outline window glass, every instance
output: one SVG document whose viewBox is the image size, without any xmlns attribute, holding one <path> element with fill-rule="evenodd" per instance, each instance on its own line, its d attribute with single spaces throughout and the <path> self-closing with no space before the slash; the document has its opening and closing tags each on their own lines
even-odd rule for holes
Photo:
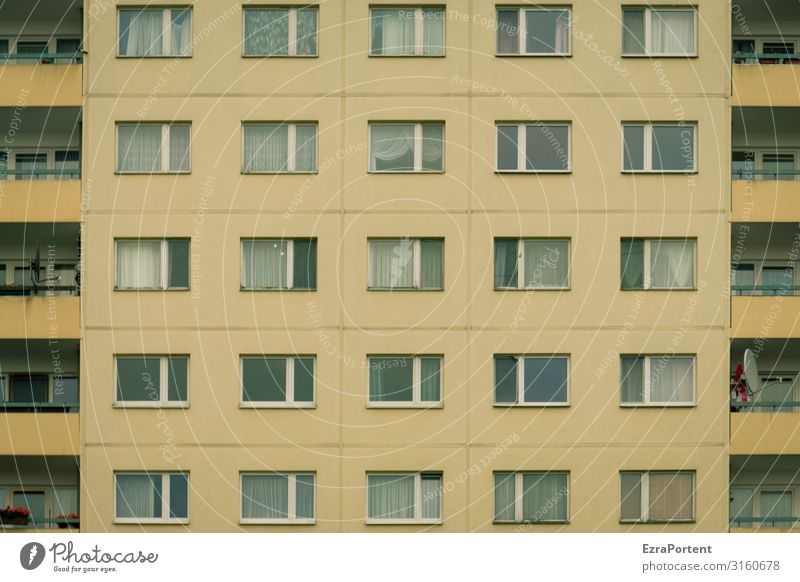
<svg viewBox="0 0 800 582">
<path fill-rule="evenodd" d="M 421 242 L 421 259 L 422 263 L 421 268 L 421 286 L 425 289 L 443 289 L 443 241 L 440 239 L 423 239 Z"/>
<path fill-rule="evenodd" d="M 317 128 L 316 124 L 298 124 L 294 126 L 295 128 L 295 147 L 294 166 L 293 171 L 300 172 L 312 172 L 316 170 Z"/>
<path fill-rule="evenodd" d="M 621 485 L 621 497 L 620 518 L 623 520 L 637 520 L 641 519 L 641 473 L 621 473 L 620 477 Z"/>
<path fill-rule="evenodd" d="M 296 17 L 297 27 L 296 55 L 301 56 L 313 56 L 317 54 L 317 31 L 318 9 L 315 7 L 298 8 Z"/>
<path fill-rule="evenodd" d="M 694 358 L 686 357 L 657 356 L 650 358 L 650 401 L 655 403 L 692 402 L 694 398 Z"/>
<path fill-rule="evenodd" d="M 167 358 L 167 374 L 168 392 L 167 396 L 169 401 L 184 402 L 188 400 L 187 394 L 188 378 L 188 358 L 181 356 L 176 357 L 171 357 Z"/>
<path fill-rule="evenodd" d="M 415 478 L 414 474 L 408 475 L 378 475 L 368 475 L 368 517 L 374 519 L 414 519 L 414 500 Z"/>
<path fill-rule="evenodd" d="M 524 402 L 529 403 L 563 403 L 567 401 L 567 359 L 560 357 L 525 357 L 524 362 Z"/>
<path fill-rule="evenodd" d="M 168 240 L 168 288 L 189 288 L 189 260 L 190 240 Z"/>
<path fill-rule="evenodd" d="M 158 474 L 117 474 L 116 479 L 116 518 L 162 518 L 162 476 Z"/>
<path fill-rule="evenodd" d="M 316 279 L 317 263 L 317 239 L 294 239 L 293 289 L 316 289 L 317 283 Z"/>
<path fill-rule="evenodd" d="M 494 473 L 494 521 L 515 521 L 515 501 L 516 497 L 515 486 L 515 473 Z"/>
<path fill-rule="evenodd" d="M 314 362 L 313 358 L 294 358 L 294 402 L 314 402 Z"/>
<path fill-rule="evenodd" d="M 252 358 L 244 358 L 242 362 L 243 372 L 243 401 L 248 402 L 286 402 L 286 358 Z"/>
<path fill-rule="evenodd" d="M 620 361 L 621 365 L 621 401 L 624 403 L 642 403 L 644 399 L 644 358 L 640 357 L 623 356 Z"/>
<path fill-rule="evenodd" d="M 314 485 L 315 479 L 314 475 L 307 474 L 305 475 L 296 475 L 296 517 L 300 519 L 314 519 Z"/>
<path fill-rule="evenodd" d="M 567 475 L 563 473 L 523 473 L 522 512 L 523 521 L 567 521 Z"/>
<path fill-rule="evenodd" d="M 569 52 L 569 11 L 563 10 L 529 10 L 525 12 L 527 37 L 526 42 L 526 53 L 563 54 Z"/>
<path fill-rule="evenodd" d="M 690 55 L 695 52 L 694 41 L 695 37 L 694 28 L 695 10 L 669 10 L 651 9 L 651 49 L 654 54 L 665 54 Z"/>
<path fill-rule="evenodd" d="M 289 10 L 284 8 L 245 8 L 244 15 L 245 55 L 254 56 L 287 56 L 289 52 Z M 308 45 L 308 16 L 302 16 L 303 25 L 303 46 L 305 50 Z"/>
<path fill-rule="evenodd" d="M 509 287 L 514 288 L 518 286 L 517 262 L 518 254 L 518 241 L 515 239 L 495 239 L 495 288 L 502 288 Z"/>
<path fill-rule="evenodd" d="M 170 518 L 188 518 L 188 477 L 184 474 L 178 473 L 169 475 L 170 484 L 169 497 L 169 504 Z"/>
<path fill-rule="evenodd" d="M 288 146 L 289 126 L 285 124 L 257 124 L 243 124 L 245 172 L 288 172 Z"/>
<path fill-rule="evenodd" d="M 413 358 L 407 357 L 395 357 L 391 358 L 369 358 L 370 370 L 370 401 L 379 402 L 413 402 Z"/>
<path fill-rule="evenodd" d="M 381 289 L 404 288 L 412 288 L 414 284 L 414 241 L 409 239 L 388 239 L 384 240 L 369 240 L 370 264 L 369 274 L 370 278 L 370 287 Z"/>
<path fill-rule="evenodd" d="M 621 239 L 621 289 L 641 289 L 644 285 L 644 240 L 640 239 Z"/>
<path fill-rule="evenodd" d="M 268 289 L 282 289 L 287 287 L 286 279 L 288 256 L 288 241 L 282 240 L 245 240 L 242 244 L 242 284 L 243 288 Z"/>
<path fill-rule="evenodd" d="M 424 357 L 420 359 L 421 365 L 421 400 L 424 402 L 437 402 L 441 400 L 441 358 L 435 357 Z"/>
<path fill-rule="evenodd" d="M 623 11 L 623 54 L 645 54 L 645 10 L 640 8 L 625 8 Z"/>
<path fill-rule="evenodd" d="M 569 169 L 569 145 L 568 140 L 569 130 L 568 126 L 538 125 L 527 125 L 526 130 L 526 170 L 544 170 L 565 171 Z"/>
<path fill-rule="evenodd" d="M 415 54 L 415 35 L 416 23 L 415 8 L 411 6 L 400 8 L 371 8 L 371 28 L 372 40 L 371 55 L 389 55 L 398 56 Z"/>
<path fill-rule="evenodd" d="M 163 34 L 164 30 L 163 23 L 163 9 L 119 9 L 119 54 L 126 56 L 162 56 Z"/>
<path fill-rule="evenodd" d="M 497 144 L 498 148 L 497 167 L 498 170 L 518 170 L 518 127 L 515 125 L 498 125 Z"/>
<path fill-rule="evenodd" d="M 158 402 L 160 398 L 160 357 L 146 357 L 132 356 L 130 357 L 116 357 L 117 383 L 117 401 L 122 402 Z"/>
<path fill-rule="evenodd" d="M 423 55 L 428 56 L 443 56 L 445 53 L 445 13 L 443 9 L 439 8 L 422 8 L 423 28 L 423 37 L 422 41 L 423 49 Z"/>
<path fill-rule="evenodd" d="M 286 519 L 289 515 L 288 492 L 289 480 L 287 475 L 272 474 L 274 475 L 242 475 L 242 517 L 254 519 Z"/>
<path fill-rule="evenodd" d="M 652 171 L 692 171 L 694 167 L 694 126 L 688 126 L 668 125 L 670 126 L 652 126 Z"/>
<path fill-rule="evenodd" d="M 116 287 L 122 289 L 157 289 L 161 287 L 161 240 L 144 240 L 116 240 L 117 261 L 116 266 Z"/>
<path fill-rule="evenodd" d="M 162 127 L 158 124 L 121 124 L 117 126 L 118 136 L 118 171 L 125 172 L 161 172 L 162 144 Z"/>
<path fill-rule="evenodd" d="M 169 127 L 170 147 L 169 145 L 170 164 L 169 171 L 174 172 L 188 172 L 190 169 L 190 124 L 180 123 L 178 124 L 171 124 Z"/>
<path fill-rule="evenodd" d="M 18 374 L 11 377 L 11 397 L 9 401 L 19 403 L 41 403 L 48 402 L 48 387 L 49 383 L 48 376 L 44 375 L 38 375 Z"/>
<path fill-rule="evenodd" d="M 370 124 L 370 145 L 371 149 L 370 166 L 370 171 L 389 171 L 399 172 L 414 171 L 414 152 L 415 128 L 413 124 Z"/>
<path fill-rule="evenodd" d="M 525 264 L 525 288 L 566 288 L 569 284 L 569 242 L 562 240 L 523 240 Z"/>
<path fill-rule="evenodd" d="M 645 127 L 638 125 L 623 125 L 623 132 L 624 147 L 623 160 L 623 170 L 628 171 L 636 171 L 645 169 L 644 162 L 644 137 Z"/>
<path fill-rule="evenodd" d="M 443 171 L 443 136 L 444 128 L 443 124 L 438 123 L 436 124 L 422 124 L 422 171 L 430 171 L 439 172 Z"/>
<path fill-rule="evenodd" d="M 519 11 L 516 9 L 502 9 L 497 12 L 498 17 L 497 32 L 497 50 L 498 54 L 515 54 L 519 52 L 518 37 L 519 39 Z"/>
<path fill-rule="evenodd" d="M 681 239 L 672 240 L 666 239 L 654 239 L 649 241 L 650 249 L 650 271 L 652 288 L 692 288 L 694 284 L 694 241 Z"/>
<path fill-rule="evenodd" d="M 680 473 L 663 473 L 657 472 L 649 474 L 649 520 L 654 521 L 688 520 L 693 518 L 693 474 L 684 472 Z"/>
<path fill-rule="evenodd" d="M 518 392 L 517 385 L 517 364 L 518 358 L 514 356 L 495 356 L 495 403 L 516 403 L 518 400 L 517 396 Z"/>
</svg>

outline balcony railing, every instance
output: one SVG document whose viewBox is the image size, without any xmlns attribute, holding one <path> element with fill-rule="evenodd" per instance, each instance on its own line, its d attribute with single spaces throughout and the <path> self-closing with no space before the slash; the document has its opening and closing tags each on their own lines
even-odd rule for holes
<svg viewBox="0 0 800 582">
<path fill-rule="evenodd" d="M 62 285 L 50 286 L 46 283 L 44 283 L 36 288 L 29 285 L 23 286 L 19 285 L 9 286 L 0 286 L 0 296 L 27 296 L 44 295 L 51 293 L 61 296 L 76 296 L 80 294 L 80 287 L 75 285 Z"/>
<path fill-rule="evenodd" d="M 79 403 L 75 402 L 6 402 L 0 401 L 0 413 L 77 413 L 79 410 Z"/>
<path fill-rule="evenodd" d="M 800 64 L 800 54 L 786 53 L 733 53 L 733 63 L 736 64 Z"/>
<path fill-rule="evenodd" d="M 7 524 L 0 521 L 0 530 L 11 530 L 20 529 L 22 530 L 35 528 L 36 529 L 74 529 L 79 528 L 80 522 L 80 518 L 29 518 L 28 524 Z"/>
<path fill-rule="evenodd" d="M 800 295 L 800 286 L 796 285 L 731 285 L 731 295 L 769 296 L 787 296 Z"/>
<path fill-rule="evenodd" d="M 82 53 L 67 52 L 69 53 L 0 53 L 0 65 L 13 64 L 77 64 L 82 62 Z"/>
<path fill-rule="evenodd" d="M 773 412 L 800 412 L 800 402 L 794 401 L 769 401 L 745 402 L 731 401 L 731 408 L 736 412 L 766 411 Z"/>
<path fill-rule="evenodd" d="M 772 516 L 768 517 L 739 517 L 731 518 L 730 523 L 730 527 L 735 528 L 787 528 L 800 526 L 800 517 L 789 517 Z"/>
<path fill-rule="evenodd" d="M 0 180 L 45 180 L 49 179 L 62 180 L 76 180 L 80 179 L 80 170 L 71 168 L 69 169 L 41 169 L 37 168 L 25 169 L 6 169 L 0 168 Z"/>
<path fill-rule="evenodd" d="M 785 170 L 741 169 L 734 169 L 732 172 L 732 180 L 752 180 L 756 179 L 763 180 L 796 180 L 800 179 L 800 170 Z"/>
</svg>

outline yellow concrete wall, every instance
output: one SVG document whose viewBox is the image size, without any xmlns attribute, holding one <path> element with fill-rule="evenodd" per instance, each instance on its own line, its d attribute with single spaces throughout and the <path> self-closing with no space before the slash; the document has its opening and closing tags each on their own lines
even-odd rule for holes
<svg viewBox="0 0 800 582">
<path fill-rule="evenodd" d="M 80 451 L 80 442 L 78 414 L 49 412 L 43 413 L 12 413 L 0 413 L 0 455 L 14 455 L 18 456 L 39 455 L 77 455 Z"/>
<path fill-rule="evenodd" d="M 789 338 L 800 337 L 800 296 L 731 296 L 731 337 L 742 338 Z"/>
<path fill-rule="evenodd" d="M 79 180 L 15 180 L 0 183 L 0 195 L 2 195 L 2 204 L 0 204 L 0 222 L 76 222 L 80 221 L 81 184 Z"/>
<path fill-rule="evenodd" d="M 730 455 L 800 455 L 800 415 L 791 413 L 761 412 L 731 413 L 731 438 Z"/>
<path fill-rule="evenodd" d="M 731 220 L 735 222 L 791 222 L 800 221 L 800 181 L 768 180 L 749 181 L 745 180 L 734 180 L 732 184 Z"/>
<path fill-rule="evenodd" d="M 732 65 L 733 93 L 731 101 L 731 106 L 761 106 L 784 107 L 796 107 L 800 98 L 800 67 L 796 65 Z"/>
<path fill-rule="evenodd" d="M 36 297 L 0 296 L 0 320 L 3 324 L 2 339 L 49 339 L 53 338 L 68 339 L 80 339 L 80 301 L 79 297 L 63 296 L 45 296 L 41 295 Z"/>
<path fill-rule="evenodd" d="M 83 103 L 82 90 L 82 64 L 11 64 L 0 67 L 0 107 L 14 107 L 20 105 L 27 107 L 54 107 L 79 106 Z"/>
</svg>

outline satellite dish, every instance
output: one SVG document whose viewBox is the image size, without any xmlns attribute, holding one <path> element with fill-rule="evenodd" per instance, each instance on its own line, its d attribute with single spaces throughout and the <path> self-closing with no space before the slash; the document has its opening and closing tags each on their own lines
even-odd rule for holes
<svg viewBox="0 0 800 582">
<path fill-rule="evenodd" d="M 747 383 L 748 388 L 751 394 L 759 393 L 762 390 L 760 377 L 758 371 L 756 358 L 752 351 L 749 348 L 745 350 L 743 359 L 744 377 Z"/>
</svg>

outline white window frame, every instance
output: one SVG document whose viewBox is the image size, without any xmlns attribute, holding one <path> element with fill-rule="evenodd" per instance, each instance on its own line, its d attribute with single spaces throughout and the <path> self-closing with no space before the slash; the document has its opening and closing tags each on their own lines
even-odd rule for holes
<svg viewBox="0 0 800 582">
<path fill-rule="evenodd" d="M 620 471 L 620 496 L 619 500 L 620 506 L 620 523 L 635 523 L 646 524 L 650 523 L 663 524 L 669 524 L 692 523 L 696 522 L 697 484 L 697 478 L 696 471 L 690 470 L 679 469 L 677 470 L 656 470 L 646 471 L 624 470 Z M 649 499 L 650 495 L 649 486 L 649 478 L 651 474 L 660 474 L 663 473 L 678 474 L 685 473 L 691 475 L 692 479 L 692 496 L 691 517 L 686 519 L 657 519 L 651 520 L 649 514 Z M 621 517 L 622 495 L 622 490 L 621 483 L 623 474 L 638 474 L 640 477 L 640 490 L 641 494 L 640 507 L 640 514 L 638 519 L 628 518 Z"/>
<path fill-rule="evenodd" d="M 698 25 L 697 8 L 693 6 L 673 6 L 653 5 L 649 6 L 629 5 L 622 5 L 623 13 L 628 9 L 642 9 L 644 12 L 644 53 L 628 53 L 621 51 L 622 56 L 628 58 L 665 57 L 663 58 L 678 57 L 688 58 L 698 56 Z M 660 12 L 693 12 L 693 46 L 694 50 L 690 53 L 668 53 L 654 52 L 652 49 L 652 26 L 651 19 L 653 10 Z M 621 48 L 624 48 L 625 27 L 623 14 L 621 19 L 622 31 L 622 37 Z"/>
<path fill-rule="evenodd" d="M 242 58 L 317 58 L 319 55 L 319 36 L 320 30 L 319 7 L 316 5 L 267 5 L 262 4 L 254 5 L 249 5 L 245 4 L 242 8 L 242 29 L 243 33 L 242 54 Z M 257 11 L 264 8 L 277 10 L 278 9 L 287 10 L 288 30 L 288 43 L 286 55 L 257 54 L 249 54 L 245 52 L 246 48 L 244 33 L 246 29 L 246 13 L 249 11 Z M 297 13 L 300 8 L 305 9 L 309 9 L 313 8 L 317 13 L 315 36 L 316 36 L 316 52 L 313 54 L 297 54 Z"/>
<path fill-rule="evenodd" d="M 114 291 L 183 291 L 190 290 L 191 284 L 191 239 L 178 237 L 162 238 L 151 238 L 147 237 L 133 238 L 120 237 L 114 239 L 115 247 L 115 263 L 114 268 L 115 280 Z M 160 286 L 155 288 L 119 287 L 116 278 L 116 261 L 118 261 L 118 250 L 117 243 L 121 241 L 158 241 L 161 243 L 160 252 L 161 256 L 160 261 Z M 168 287 L 169 273 L 169 241 L 187 241 L 189 244 L 189 285 L 185 287 Z"/>
<path fill-rule="evenodd" d="M 190 370 L 190 356 L 186 354 L 114 354 L 113 386 L 114 394 L 113 408 L 189 408 Z M 117 360 L 128 358 L 159 358 L 159 400 L 138 401 L 126 400 L 118 400 L 117 388 L 118 384 Z M 178 401 L 168 400 L 169 362 L 169 358 L 185 358 L 187 363 L 186 395 L 188 400 Z"/>
<path fill-rule="evenodd" d="M 440 291 L 444 289 L 444 239 L 433 237 L 412 238 L 404 237 L 395 238 L 391 237 L 386 238 L 376 237 L 368 238 L 368 290 L 373 291 L 387 291 L 385 290 L 398 291 L 410 290 L 419 291 Z M 373 278 L 372 259 L 372 241 L 382 242 L 391 241 L 408 241 L 413 243 L 412 250 L 412 259 L 413 279 L 411 287 L 378 287 L 372 285 Z M 421 246 L 423 240 L 434 240 L 442 242 L 442 277 L 443 283 L 442 287 L 436 288 L 422 286 L 422 259 Z"/>
<path fill-rule="evenodd" d="M 369 5 L 370 16 L 369 23 L 369 48 L 368 57 L 381 57 L 396 58 L 411 57 L 440 58 L 446 56 L 446 46 L 442 46 L 443 50 L 442 54 L 424 54 L 424 9 L 441 9 L 444 13 L 443 17 L 444 39 L 447 39 L 446 12 L 443 6 L 439 5 Z M 373 53 L 372 50 L 374 40 L 373 35 L 373 9 L 393 9 L 409 11 L 413 9 L 415 13 L 414 54 L 402 54 L 390 55 L 379 53 Z"/>
<path fill-rule="evenodd" d="M 190 475 L 189 471 L 159 471 L 114 471 L 113 490 L 114 524 L 137 524 L 146 525 L 169 524 L 190 524 L 189 517 L 191 514 L 191 498 Z M 162 488 L 161 493 L 162 497 L 161 518 L 133 518 L 127 517 L 121 518 L 116 515 L 117 499 L 117 477 L 121 475 L 160 475 L 162 479 Z M 170 503 L 171 499 L 170 490 L 170 476 L 176 474 L 182 474 L 186 475 L 187 485 L 187 518 L 170 518 Z"/>
<path fill-rule="evenodd" d="M 261 121 L 242 121 L 242 139 L 241 144 L 242 174 L 246 175 L 273 174 L 314 174 L 318 173 L 319 157 L 319 126 L 317 122 L 305 122 L 301 121 L 295 122 Z M 268 125 L 287 126 L 287 170 L 257 170 L 247 169 L 246 164 L 247 157 L 245 150 L 245 126 L 250 126 L 263 125 Z M 315 153 L 316 167 L 311 170 L 296 170 L 296 150 L 297 144 L 296 131 L 297 125 L 313 125 L 315 128 Z"/>
<path fill-rule="evenodd" d="M 171 14 L 173 10 L 182 12 L 188 9 L 190 13 L 190 29 L 193 36 L 194 34 L 194 14 L 192 5 L 161 7 L 153 4 L 145 6 L 127 5 L 117 5 L 116 29 L 116 58 L 123 58 L 144 59 L 159 58 L 191 58 L 193 55 L 194 41 L 190 41 L 189 46 L 190 50 L 189 54 L 184 55 L 179 53 L 171 54 Z M 121 15 L 122 11 L 137 12 L 148 11 L 162 11 L 162 55 L 132 55 L 122 54 L 120 48 L 121 22 Z"/>
<path fill-rule="evenodd" d="M 662 238 L 642 238 L 643 242 L 643 262 L 644 260 L 643 285 L 642 290 L 665 291 L 681 290 L 682 291 L 696 289 L 697 275 L 697 239 L 693 238 L 678 238 L 664 237 Z M 668 241 L 683 241 L 687 243 L 691 242 L 693 247 L 693 269 L 692 286 L 688 287 L 656 287 L 652 285 L 651 268 L 651 245 L 653 241 L 657 242 Z"/>
<path fill-rule="evenodd" d="M 369 354 L 367 358 L 367 408 L 443 408 L 443 378 L 444 370 L 443 363 L 444 357 L 440 354 L 426 354 L 406 355 L 384 354 Z M 394 402 L 376 401 L 371 400 L 370 380 L 371 362 L 372 358 L 381 359 L 403 359 L 412 358 L 412 375 L 413 379 L 412 394 L 412 401 L 398 401 Z M 421 401 L 421 382 L 422 378 L 421 363 L 422 358 L 438 358 L 440 366 L 439 371 L 439 401 Z"/>
<path fill-rule="evenodd" d="M 273 472 L 245 471 L 239 473 L 239 497 L 240 501 L 239 524 L 244 525 L 258 525 L 262 524 L 273 525 L 312 525 L 316 524 L 317 504 L 317 476 L 315 472 L 311 471 Z M 244 502 L 243 481 L 244 476 L 286 476 L 288 480 L 288 518 L 247 518 L 243 517 Z M 313 476 L 313 518 L 297 518 L 296 488 L 298 476 Z"/>
<path fill-rule="evenodd" d="M 672 123 L 658 122 L 622 122 L 621 129 L 621 166 L 623 174 L 668 174 L 683 175 L 694 174 L 698 172 L 697 154 L 698 126 L 696 122 L 676 122 Z M 675 127 L 692 128 L 692 154 L 692 170 L 653 170 L 653 154 L 652 149 L 653 131 L 653 127 Z M 644 165 L 643 169 L 625 169 L 626 149 L 624 134 L 625 127 L 643 127 L 643 159 Z"/>
<path fill-rule="evenodd" d="M 570 403 L 571 391 L 570 387 L 571 365 L 570 356 L 566 354 L 554 354 L 550 355 L 534 354 L 494 354 L 493 359 L 493 406 L 502 408 L 517 407 L 532 407 L 536 408 L 549 407 L 569 407 Z M 566 386 L 566 400 L 563 402 L 528 402 L 524 401 L 524 373 L 525 369 L 524 362 L 527 359 L 565 359 L 567 363 Z M 517 402 L 497 402 L 496 369 L 496 357 L 513 357 L 517 359 L 516 374 Z"/>
<path fill-rule="evenodd" d="M 244 271 L 242 271 L 240 279 L 240 291 L 279 291 L 294 290 L 294 242 L 297 240 L 318 240 L 314 237 L 304 238 L 305 237 L 287 238 L 262 238 L 244 238 L 240 239 L 241 267 L 244 268 L 244 246 L 245 242 L 272 242 L 287 243 L 286 273 L 284 275 L 286 283 L 286 287 L 248 287 L 244 285 Z M 316 289 L 302 287 L 297 289 L 301 291 L 315 291 Z"/>
<path fill-rule="evenodd" d="M 409 471 L 405 472 L 397 471 L 368 471 L 366 474 L 366 491 L 365 500 L 366 502 L 365 513 L 366 518 L 365 523 L 368 525 L 394 525 L 417 524 L 427 524 L 434 525 L 443 523 L 443 510 L 444 482 L 442 473 L 434 471 Z M 413 475 L 415 480 L 414 487 L 414 518 L 407 519 L 387 518 L 369 518 L 369 497 L 370 493 L 369 478 L 372 475 L 405 477 Z M 439 477 L 440 487 L 438 497 L 440 518 L 422 518 L 422 475 L 434 475 Z"/>
<path fill-rule="evenodd" d="M 570 476 L 569 471 L 561 471 L 557 470 L 545 471 L 528 471 L 498 470 L 492 473 L 493 502 L 495 493 L 495 474 L 514 473 L 514 520 L 498 520 L 493 516 L 493 523 L 500 524 L 520 524 L 524 523 L 529 524 L 564 524 L 569 523 L 570 508 L 569 504 Z M 525 520 L 523 514 L 523 507 L 524 487 L 523 482 L 525 474 L 530 475 L 544 474 L 553 475 L 565 475 L 567 484 L 567 493 L 563 498 L 566 505 L 566 519 L 546 519 L 537 521 Z"/>
<path fill-rule="evenodd" d="M 541 238 L 535 237 L 517 238 L 517 261 L 516 265 L 517 275 L 517 283 L 515 287 L 498 286 L 494 289 L 539 290 L 545 291 L 550 290 L 569 290 L 571 287 L 570 274 L 571 276 L 570 264 L 571 238 L 555 237 Z M 525 266 L 525 243 L 529 241 L 545 241 L 566 242 L 568 246 L 567 260 L 568 262 L 568 278 L 566 286 L 525 286 L 524 282 L 526 279 L 524 270 Z M 494 240 L 502 240 L 506 237 L 499 237 Z"/>
<path fill-rule="evenodd" d="M 192 126 L 191 122 L 178 121 L 172 122 L 133 122 L 121 121 L 116 123 L 116 141 L 115 145 L 117 158 L 116 163 L 115 174 L 126 175 L 132 175 L 191 174 L 192 170 Z M 122 161 L 119 157 L 119 128 L 122 126 L 142 126 L 145 125 L 151 126 L 156 125 L 161 126 L 161 169 L 157 171 L 153 170 L 121 170 Z M 186 125 L 189 129 L 189 136 L 187 158 L 189 168 L 185 170 L 173 170 L 170 165 L 170 128 L 174 125 Z"/>
<path fill-rule="evenodd" d="M 547 122 L 538 123 L 534 122 L 495 122 L 495 172 L 502 174 L 526 173 L 531 174 L 568 174 L 572 172 L 572 147 L 571 122 Z M 526 168 L 527 150 L 526 128 L 531 126 L 534 127 L 567 127 L 567 169 L 561 169 L 549 170 L 541 169 L 533 169 L 529 170 Z M 502 126 L 517 126 L 517 169 L 499 169 L 499 128 Z"/>
<path fill-rule="evenodd" d="M 397 126 L 410 125 L 414 125 L 414 144 L 413 148 L 414 162 L 414 170 L 380 170 L 368 168 L 368 174 L 441 174 L 445 173 L 445 156 L 446 144 L 445 123 L 438 121 L 432 120 L 430 121 L 412 122 L 390 121 L 372 121 L 368 122 L 368 134 L 369 148 L 368 152 L 370 160 L 369 163 L 371 166 L 372 152 L 372 130 L 373 126 L 384 126 L 393 125 Z M 423 125 L 442 125 L 442 170 L 427 170 L 423 169 L 423 160 L 422 156 L 423 142 L 423 133 L 422 129 Z"/>
<path fill-rule="evenodd" d="M 543 56 L 547 57 L 572 56 L 572 6 L 546 5 L 522 6 L 508 6 L 500 5 L 496 7 L 496 15 L 501 11 L 505 11 L 518 10 L 517 52 L 510 53 L 500 52 L 498 49 L 498 40 L 496 35 L 495 42 L 496 56 Z M 526 13 L 531 12 L 561 12 L 566 10 L 569 15 L 568 35 L 567 36 L 568 43 L 567 52 L 525 52 L 527 33 L 527 24 Z M 498 25 L 497 32 L 499 35 L 500 29 Z"/>
<path fill-rule="evenodd" d="M 239 357 L 240 380 L 239 385 L 240 409 L 271 409 L 278 408 L 307 409 L 316 408 L 317 384 L 317 356 L 310 354 L 246 354 Z M 286 401 L 244 401 L 244 359 L 284 359 L 286 367 Z M 295 391 L 294 378 L 294 363 L 296 359 L 313 359 L 313 368 L 312 375 L 313 383 L 312 392 L 313 400 L 309 402 L 305 401 L 295 401 L 294 396 Z"/>
<path fill-rule="evenodd" d="M 619 358 L 633 358 L 638 357 L 643 359 L 643 367 L 642 388 L 643 398 L 641 402 L 630 402 L 620 401 L 620 406 L 627 408 L 639 408 L 643 407 L 660 408 L 675 407 L 675 408 L 696 406 L 697 392 L 697 365 L 696 354 L 622 354 Z M 681 358 L 683 359 L 692 358 L 692 400 L 676 402 L 656 401 L 651 399 L 651 367 L 653 358 L 657 360 L 665 357 L 669 360 Z M 622 376 L 619 381 L 622 382 Z"/>
</svg>

